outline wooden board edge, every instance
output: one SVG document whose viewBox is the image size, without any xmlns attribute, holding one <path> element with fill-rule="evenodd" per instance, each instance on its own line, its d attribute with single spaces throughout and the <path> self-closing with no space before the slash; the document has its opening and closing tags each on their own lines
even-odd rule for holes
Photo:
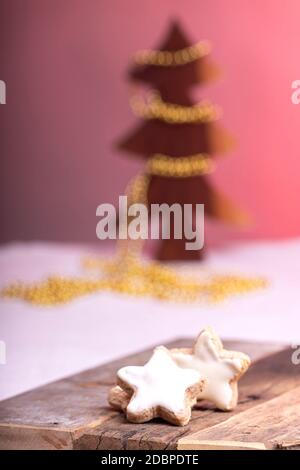
<svg viewBox="0 0 300 470">
<path fill-rule="evenodd" d="M 0 423 L 0 450 L 37 450 L 41 449 L 46 450 L 73 450 L 75 441 L 88 431 L 102 424 L 111 418 L 111 416 L 102 416 L 102 417 L 87 424 L 76 428 L 60 427 L 35 426 L 31 425 L 24 425 L 9 423 Z"/>
<path fill-rule="evenodd" d="M 73 450 L 73 438 L 72 433 L 64 430 L 52 430 L 30 427 L 26 427 L 2 426 L 0 430 L 0 450 Z"/>
<path fill-rule="evenodd" d="M 300 440 L 295 440 L 293 441 L 287 441 L 275 442 L 275 449 L 280 450 L 300 450 Z"/>
<path fill-rule="evenodd" d="M 203 440 L 198 440 L 186 438 L 178 439 L 177 446 L 177 450 L 267 450 L 267 449 L 264 443 L 256 442 L 245 442 L 218 440 L 214 441 L 210 440 L 207 441 Z"/>
</svg>

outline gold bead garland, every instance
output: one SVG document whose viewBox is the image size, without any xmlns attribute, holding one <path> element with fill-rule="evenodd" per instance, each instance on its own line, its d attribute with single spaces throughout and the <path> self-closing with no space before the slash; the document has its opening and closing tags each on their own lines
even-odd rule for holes
<svg viewBox="0 0 300 470">
<path fill-rule="evenodd" d="M 97 277 L 79 278 L 68 278 L 53 276 L 39 283 L 26 284 L 22 283 L 15 283 L 4 289 L 0 293 L 2 297 L 22 299 L 35 305 L 48 306 L 53 306 L 65 303 L 82 296 L 89 294 L 106 291 L 129 295 L 137 297 L 150 297 L 162 300 L 175 302 L 192 302 L 204 300 L 215 302 L 221 301 L 233 295 L 241 294 L 266 287 L 266 281 L 261 278 L 251 278 L 229 275 L 214 275 L 199 279 L 194 276 L 178 272 L 159 263 L 142 261 L 139 255 L 143 244 L 143 240 L 119 240 L 117 247 L 117 256 L 111 260 L 91 259 L 85 260 L 83 264 L 85 269 L 96 271 Z M 192 156 L 174 158 L 159 154 L 155 154 L 146 165 L 146 172 L 138 175 L 128 184 L 126 191 L 129 204 L 138 203 L 147 203 L 147 194 L 149 182 L 149 175 L 154 174 L 169 176 L 183 177 L 201 172 L 212 163 L 206 154 L 199 154 Z"/>
<path fill-rule="evenodd" d="M 1 297 L 18 298 L 25 300 L 30 303 L 38 305 L 55 305 L 65 303 L 70 301 L 77 297 L 93 293 L 108 288 L 108 283 L 103 280 L 99 280 L 67 278 L 58 276 L 54 276 L 38 283 L 26 284 L 19 282 L 13 284 L 2 290 Z"/>
<path fill-rule="evenodd" d="M 165 51 L 147 49 L 139 51 L 134 55 L 134 60 L 137 65 L 149 65 L 166 67 L 173 66 L 178 66 L 185 65 L 192 62 L 197 60 L 209 54 L 211 50 L 211 44 L 209 41 L 203 40 L 191 46 L 174 51 L 164 50 Z"/>
<path fill-rule="evenodd" d="M 94 259 L 85 261 L 85 267 L 98 270 L 103 277 L 98 280 L 88 279 L 71 279 L 59 277 L 51 277 L 40 283 L 27 284 L 17 283 L 12 285 L 2 291 L 1 296 L 9 298 L 19 298 L 36 305 L 47 306 L 53 306 L 65 303 L 84 295 L 105 291 L 109 291 L 138 297 L 145 296 L 163 300 L 182 302 L 193 302 L 203 300 L 218 302 L 223 300 L 232 295 L 241 294 L 266 287 L 266 280 L 258 278 L 254 279 L 235 276 L 213 276 L 202 281 L 196 280 L 190 276 L 177 273 L 173 270 L 158 263 L 141 263 L 130 257 L 123 259 L 118 258 L 112 261 L 106 261 Z"/>
<path fill-rule="evenodd" d="M 267 287 L 267 281 L 262 278 L 250 278 L 233 275 L 217 275 L 207 276 L 201 280 L 190 274 L 180 273 L 157 262 L 143 262 L 139 256 L 142 246 L 143 240 L 119 240 L 118 245 L 117 255 L 114 259 L 108 260 L 93 258 L 84 260 L 83 268 L 97 272 L 97 278 L 76 279 L 59 277 L 51 277 L 40 283 L 27 284 L 21 283 L 13 284 L 2 290 L 1 296 L 9 298 L 19 298 L 36 305 L 47 306 L 53 306 L 66 303 L 84 295 L 106 291 L 138 297 L 150 297 L 166 301 L 187 303 L 201 301 L 219 302 L 233 295 L 242 294 Z M 145 202 L 149 180 L 148 174 L 140 174 L 130 182 L 127 189 L 128 199 L 132 202 Z"/>
<path fill-rule="evenodd" d="M 208 101 L 204 101 L 192 106 L 184 106 L 163 101 L 159 93 L 157 91 L 150 94 L 148 99 L 144 100 L 141 96 L 137 94 L 132 97 L 130 101 L 131 107 L 135 115 L 145 119 L 156 119 L 161 120 L 170 124 L 182 124 L 187 123 L 191 124 L 196 123 L 207 123 L 219 119 L 221 112 L 220 108 L 212 104 Z"/>
<path fill-rule="evenodd" d="M 146 168 L 147 173 L 153 175 L 169 177 L 188 177 L 206 174 L 210 173 L 214 168 L 214 164 L 211 158 L 206 154 L 201 153 L 183 157 L 173 157 L 161 154 L 155 154 L 147 161 Z"/>
</svg>

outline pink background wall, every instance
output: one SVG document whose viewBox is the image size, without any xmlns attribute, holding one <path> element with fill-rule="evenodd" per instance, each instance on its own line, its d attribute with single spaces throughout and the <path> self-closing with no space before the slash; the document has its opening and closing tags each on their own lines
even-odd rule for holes
<svg viewBox="0 0 300 470">
<path fill-rule="evenodd" d="M 251 230 L 242 233 L 225 230 L 224 237 L 284 237 L 300 235 L 299 187 L 300 165 L 300 106 L 291 105 L 291 81 L 300 78 L 300 0 L 99 0 L 0 0 L 0 78 L 7 82 L 7 105 L 0 106 L 1 198 L 1 241 L 14 239 L 95 240 L 96 206 L 102 202 L 115 202 L 128 180 L 139 168 L 139 163 L 112 149 L 113 141 L 126 133 L 135 122 L 128 105 L 128 86 L 124 78 L 130 55 L 139 48 L 155 46 L 165 32 L 169 19 L 178 17 L 193 40 L 208 38 L 214 43 L 213 58 L 224 70 L 223 79 L 204 89 L 203 95 L 220 104 L 224 110 L 223 125 L 238 138 L 239 146 L 226 158 L 222 159 L 213 177 L 218 187 L 252 214 L 255 222 Z"/>
</svg>

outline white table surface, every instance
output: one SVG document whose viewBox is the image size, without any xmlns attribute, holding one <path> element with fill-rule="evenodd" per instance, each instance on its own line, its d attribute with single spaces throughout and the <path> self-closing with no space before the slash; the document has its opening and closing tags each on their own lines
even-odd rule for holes
<svg viewBox="0 0 300 470">
<path fill-rule="evenodd" d="M 181 304 L 161 302 L 153 299 L 127 297 L 110 293 L 99 293 L 86 296 L 64 305 L 53 307 L 39 307 L 28 304 L 20 300 L 0 299 L 0 340 L 6 343 L 6 365 L 0 365 L 0 400 L 62 377 L 116 358 L 177 337 L 194 336 L 206 325 L 212 325 L 223 338 L 245 339 L 300 344 L 300 239 L 283 242 L 250 242 L 212 251 L 202 266 L 215 272 L 265 276 L 271 283 L 267 289 L 232 298 L 219 304 Z M 81 259 L 91 251 L 87 247 L 62 244 L 33 242 L 7 244 L 0 247 L 0 287 L 16 280 L 37 281 L 52 274 L 73 275 L 82 275 Z"/>
</svg>

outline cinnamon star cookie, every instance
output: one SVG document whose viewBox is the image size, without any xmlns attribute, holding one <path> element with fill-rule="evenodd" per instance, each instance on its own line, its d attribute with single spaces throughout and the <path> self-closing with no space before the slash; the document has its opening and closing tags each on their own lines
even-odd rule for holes
<svg viewBox="0 0 300 470">
<path fill-rule="evenodd" d="M 124 411 L 128 420 L 135 423 L 141 423 L 152 420 L 154 418 L 159 417 L 173 424 L 180 425 L 185 425 L 190 421 L 192 407 L 203 390 L 205 382 L 198 370 L 180 367 L 173 359 L 170 352 L 164 347 L 160 346 L 155 349 L 153 354 L 149 361 L 143 366 L 129 366 L 120 369 L 117 374 L 118 383 L 119 387 L 115 387 L 111 390 L 108 398 L 111 405 L 116 408 Z"/>
</svg>

